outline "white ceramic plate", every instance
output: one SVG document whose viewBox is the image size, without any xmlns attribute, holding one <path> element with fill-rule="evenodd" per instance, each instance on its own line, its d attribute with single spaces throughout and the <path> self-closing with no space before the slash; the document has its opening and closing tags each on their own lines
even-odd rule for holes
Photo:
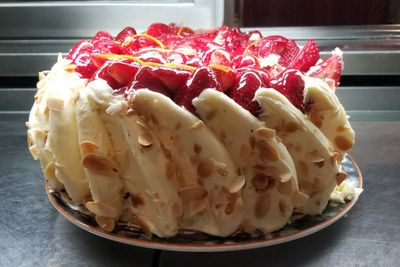
<svg viewBox="0 0 400 267">
<path fill-rule="evenodd" d="M 70 221 L 79 227 L 89 232 L 108 239 L 127 244 L 148 248 L 175 251 L 207 252 L 212 251 L 229 251 L 249 249 L 275 245 L 304 237 L 325 228 L 338 220 L 346 214 L 356 203 L 357 199 L 352 200 L 343 204 L 335 205 L 334 206 L 329 204 L 322 214 L 317 216 L 294 216 L 290 219 L 294 222 L 280 230 L 269 234 L 247 235 L 249 234 L 239 234 L 235 236 L 226 238 L 220 238 L 198 233 L 181 233 L 172 238 L 159 238 L 154 236 L 150 238 L 146 237 L 139 229 L 126 224 L 122 222 L 117 222 L 116 229 L 111 233 L 102 230 L 88 213 L 83 206 L 77 206 L 68 201 L 68 197 L 65 192 L 55 192 L 46 182 L 46 190 L 49 198 L 54 207 L 64 216 Z M 359 168 L 354 160 L 347 155 L 342 163 L 342 169 L 348 173 L 348 179 L 358 188 L 362 188 L 362 176 Z"/>
</svg>

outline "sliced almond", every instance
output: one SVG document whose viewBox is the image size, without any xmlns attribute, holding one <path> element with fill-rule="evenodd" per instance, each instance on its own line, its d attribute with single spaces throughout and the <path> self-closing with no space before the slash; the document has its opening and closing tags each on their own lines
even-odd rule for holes
<svg viewBox="0 0 400 267">
<path fill-rule="evenodd" d="M 52 110 L 58 111 L 62 111 L 64 108 L 64 100 L 60 98 L 53 97 L 49 97 L 46 102 L 47 107 Z"/>
<path fill-rule="evenodd" d="M 141 145 L 145 147 L 151 146 L 153 142 L 153 137 L 151 133 L 146 131 L 146 132 L 141 133 L 138 138 L 138 143 Z"/>
<path fill-rule="evenodd" d="M 200 120 L 198 121 L 191 126 L 190 129 L 191 131 L 199 129 L 205 126 L 203 122 L 203 121 Z"/>
<path fill-rule="evenodd" d="M 294 122 L 287 122 L 289 123 L 285 124 L 283 130 L 288 133 L 291 133 L 296 131 L 297 129 L 298 131 L 298 125 Z"/>
<path fill-rule="evenodd" d="M 267 188 L 269 181 L 269 177 L 266 175 L 262 173 L 258 173 L 252 178 L 251 183 L 253 187 L 257 190 L 263 190 L 266 188 Z"/>
<path fill-rule="evenodd" d="M 279 153 L 271 143 L 267 142 L 264 140 L 260 140 L 257 142 L 257 146 L 262 156 L 263 156 L 269 160 L 272 161 L 276 161 L 280 159 L 280 157 Z"/>
<path fill-rule="evenodd" d="M 222 176 L 226 176 L 228 173 L 227 169 L 226 168 L 226 164 L 225 164 L 221 162 L 215 162 L 215 167 L 218 173 Z"/>
<path fill-rule="evenodd" d="M 99 150 L 99 147 L 94 143 L 90 141 L 82 141 L 84 142 L 80 143 L 80 147 L 82 155 L 86 155 L 92 153 L 94 153 Z"/>
<path fill-rule="evenodd" d="M 130 196 L 131 201 L 134 208 L 137 208 L 139 206 L 144 205 L 144 200 L 140 194 L 133 194 L 133 192 Z"/>
<path fill-rule="evenodd" d="M 242 189 L 246 182 L 244 177 L 242 176 L 237 176 L 229 188 L 229 193 L 234 194 L 238 192 Z"/>
<path fill-rule="evenodd" d="M 273 129 L 268 128 L 264 127 L 262 127 L 256 130 L 256 134 L 261 137 L 267 139 L 272 139 L 276 134 L 275 130 Z"/>
<path fill-rule="evenodd" d="M 208 193 L 206 189 L 202 187 L 196 186 L 198 187 L 183 187 L 179 189 L 178 190 L 178 195 L 185 201 L 197 200 L 202 199 L 207 197 Z"/>
<path fill-rule="evenodd" d="M 210 159 L 206 159 L 201 161 L 200 162 L 197 169 L 197 173 L 200 178 L 206 178 L 210 176 L 214 169 L 215 165 L 214 161 Z"/>
<path fill-rule="evenodd" d="M 102 216 L 96 215 L 95 218 L 96 221 L 99 226 L 103 229 L 108 232 L 110 232 L 114 229 L 115 225 L 115 220 L 113 218 L 109 217 Z"/>
<path fill-rule="evenodd" d="M 82 160 L 82 165 L 87 169 L 95 173 L 108 176 L 112 176 L 116 174 L 117 170 L 113 162 L 108 158 L 99 154 L 92 153 L 84 156 Z"/>
<path fill-rule="evenodd" d="M 116 218 L 118 215 L 118 214 L 117 210 L 113 207 L 105 203 L 93 201 L 91 201 L 86 203 L 86 208 L 91 212 L 97 215 L 108 217 Z"/>
<path fill-rule="evenodd" d="M 340 135 L 339 135 L 334 138 L 334 142 L 337 147 L 338 148 L 342 151 L 346 151 L 352 148 L 352 143 L 347 137 Z"/>
</svg>

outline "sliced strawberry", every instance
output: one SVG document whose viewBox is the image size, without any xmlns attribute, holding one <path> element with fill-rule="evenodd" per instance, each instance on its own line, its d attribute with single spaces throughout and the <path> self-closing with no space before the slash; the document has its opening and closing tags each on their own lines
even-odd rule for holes
<svg viewBox="0 0 400 267">
<path fill-rule="evenodd" d="M 184 107 L 188 110 L 194 113 L 195 109 L 191 101 L 196 97 L 205 89 L 210 88 L 214 88 L 220 91 L 220 88 L 214 73 L 209 67 L 203 67 L 196 70 L 193 74 L 191 78 L 187 81 L 186 86 L 182 87 L 176 96 L 175 101 L 180 105 Z"/>
<path fill-rule="evenodd" d="M 257 102 L 254 101 L 254 96 L 256 91 L 264 85 L 258 74 L 252 71 L 248 71 L 238 78 L 231 90 L 229 96 L 236 102 L 244 108 L 251 112 L 254 115 L 258 115 L 260 108 Z"/>
<path fill-rule="evenodd" d="M 309 72 L 307 73 L 309 76 L 318 78 L 323 79 L 330 79 L 334 81 L 335 83 L 335 87 L 339 86 L 340 81 L 340 77 L 343 69 L 343 60 L 342 56 L 335 54 L 331 56 L 330 56 L 320 63 L 311 68 Z"/>
<path fill-rule="evenodd" d="M 213 69 L 216 76 L 218 82 L 220 86 L 222 91 L 224 92 L 231 88 L 236 78 L 237 72 L 236 74 L 236 70 L 232 69 L 230 69 L 227 71 L 222 70 L 214 68 L 215 69 Z"/>
<path fill-rule="evenodd" d="M 313 39 L 310 39 L 303 47 L 293 60 L 291 64 L 290 64 L 288 68 L 297 69 L 304 72 L 309 70 L 311 66 L 315 65 L 319 59 L 320 58 L 319 51 L 317 44 Z"/>
<path fill-rule="evenodd" d="M 95 41 L 102 41 L 106 40 L 108 41 L 113 40 L 113 38 L 108 32 L 102 31 L 98 31 L 100 32 L 97 32 L 95 36 L 94 36 L 92 40 Z"/>
<path fill-rule="evenodd" d="M 170 96 L 170 93 L 168 89 L 161 80 L 154 76 L 153 72 L 153 68 L 148 66 L 144 66 L 140 68 L 140 69 L 137 73 L 134 79 L 134 80 L 129 88 L 132 89 L 147 89 L 164 94 L 165 95 Z"/>
<path fill-rule="evenodd" d="M 236 70 L 237 72 L 237 77 L 241 77 L 242 76 L 247 72 L 252 72 L 256 74 L 261 79 L 263 88 L 264 87 L 269 87 L 270 81 L 271 79 L 269 74 L 264 68 L 256 67 L 243 67 Z"/>
<path fill-rule="evenodd" d="M 125 42 L 126 38 L 130 36 L 136 35 L 136 30 L 134 28 L 130 27 L 126 27 L 120 32 L 118 34 L 115 39 L 117 41 L 122 43 Z"/>
<path fill-rule="evenodd" d="M 130 63 L 122 61 L 117 61 L 111 63 L 108 68 L 108 74 L 112 77 L 120 84 L 123 86 L 125 86 L 132 81 L 139 70 L 141 66 L 139 64 L 135 63 Z"/>
<path fill-rule="evenodd" d="M 185 70 L 181 70 L 169 68 L 161 67 L 156 67 L 158 68 L 154 68 L 153 73 L 155 77 L 156 77 L 164 83 L 173 94 L 175 94 L 178 89 L 185 86 L 186 83 L 190 77 L 191 76 L 191 72 Z"/>
<path fill-rule="evenodd" d="M 133 56 L 145 62 L 152 62 L 162 64 L 166 63 L 165 57 L 165 53 L 163 53 L 159 51 L 153 50 L 155 51 L 149 50 L 151 51 L 140 51 L 134 54 Z"/>
<path fill-rule="evenodd" d="M 177 64 L 186 64 L 186 63 L 188 59 L 186 55 L 180 52 L 176 51 L 172 51 L 170 52 L 169 52 L 166 58 L 167 62 Z"/>
<path fill-rule="evenodd" d="M 67 59 L 71 59 L 72 63 L 76 65 L 75 71 L 79 73 L 82 78 L 91 78 L 98 68 L 92 61 L 91 58 L 91 54 L 94 49 L 94 46 L 92 42 L 87 40 L 82 40 L 84 41 L 81 41 L 72 48 L 67 56 Z"/>
<path fill-rule="evenodd" d="M 303 111 L 304 110 L 303 97 L 304 86 L 304 82 L 302 78 L 303 73 L 301 71 L 294 69 L 287 69 L 281 73 L 274 79 L 270 81 L 270 86 L 278 91 L 287 97 L 290 102 L 299 109 Z"/>
<path fill-rule="evenodd" d="M 252 55 L 242 55 L 242 54 L 234 57 L 234 58 L 232 61 L 232 65 L 234 68 L 251 67 L 259 67 L 259 63 L 257 59 Z"/>
<path fill-rule="evenodd" d="M 282 53 L 280 54 L 281 56 L 279 60 L 279 64 L 286 67 L 292 63 L 294 59 L 299 52 L 300 50 L 294 40 L 290 39 L 288 39 L 288 43 L 287 41 L 286 47 Z"/>
<path fill-rule="evenodd" d="M 112 61 L 108 61 L 100 68 L 99 68 L 97 72 L 93 75 L 92 80 L 101 79 L 105 80 L 108 84 L 108 85 L 114 89 L 116 89 L 122 87 L 122 85 L 109 74 L 108 71 L 109 66 L 114 63 Z"/>
<path fill-rule="evenodd" d="M 288 42 L 288 39 L 282 36 L 267 36 L 266 38 L 260 39 L 256 42 L 255 47 L 256 55 L 259 57 L 264 58 L 272 54 L 279 55 L 285 50 Z"/>
<path fill-rule="evenodd" d="M 165 34 L 174 34 L 173 27 L 171 27 L 168 25 L 161 23 L 153 23 L 147 28 L 146 33 L 156 38 L 161 36 Z"/>
</svg>

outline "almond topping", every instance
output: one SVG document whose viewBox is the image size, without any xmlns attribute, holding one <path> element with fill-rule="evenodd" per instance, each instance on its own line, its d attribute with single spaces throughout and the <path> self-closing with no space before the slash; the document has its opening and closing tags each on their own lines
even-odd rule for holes
<svg viewBox="0 0 400 267">
<path fill-rule="evenodd" d="M 90 141 L 84 141 L 80 144 L 80 148 L 83 156 L 84 155 L 85 155 L 96 152 L 99 148 L 96 144 Z"/>
<path fill-rule="evenodd" d="M 105 203 L 93 201 L 91 201 L 86 203 L 86 206 L 89 211 L 97 215 L 108 217 L 116 218 L 118 214 L 117 210 L 113 207 Z"/>
<path fill-rule="evenodd" d="M 233 194 L 238 192 L 242 189 L 245 184 L 245 178 L 242 176 L 237 176 L 233 182 L 232 183 L 229 189 L 229 193 Z"/>
<path fill-rule="evenodd" d="M 339 135 L 334 138 L 334 142 L 338 148 L 339 149 L 342 151 L 346 151 L 350 149 L 351 148 L 353 144 L 352 143 L 349 139 L 344 136 L 340 135 Z"/>
<path fill-rule="evenodd" d="M 275 130 L 273 129 L 268 128 L 264 127 L 260 127 L 262 128 L 257 129 L 256 134 L 261 137 L 268 139 L 272 139 L 275 135 Z"/>
<path fill-rule="evenodd" d="M 323 118 L 320 118 L 322 117 L 318 114 L 313 113 L 312 115 L 311 113 L 310 119 L 314 125 L 318 128 L 321 128 L 322 126 L 323 121 L 322 123 Z"/>
<path fill-rule="evenodd" d="M 198 144 L 197 143 L 193 145 L 195 146 L 193 148 L 195 153 L 200 153 L 202 151 L 202 147 Z"/>
<path fill-rule="evenodd" d="M 344 172 L 340 172 L 336 174 L 336 181 L 337 185 L 339 185 L 346 179 L 347 175 L 348 174 Z"/>
<path fill-rule="evenodd" d="M 178 190 L 178 195 L 185 201 L 197 200 L 201 199 L 206 198 L 208 194 L 207 190 L 202 187 L 195 186 L 193 187 L 183 187 L 179 189 Z"/>
<path fill-rule="evenodd" d="M 232 211 L 233 213 L 235 207 L 235 203 L 233 202 L 229 202 L 226 206 L 224 211 L 226 215 L 228 215 L 232 214 Z"/>
<path fill-rule="evenodd" d="M 64 108 L 64 100 L 60 98 L 50 97 L 49 97 L 46 102 L 47 107 L 52 110 L 58 111 L 62 111 Z"/>
<path fill-rule="evenodd" d="M 138 206 L 143 205 L 144 205 L 144 201 L 142 197 L 141 198 L 140 194 L 133 194 L 133 192 L 130 196 L 133 207 L 137 208 Z"/>
<path fill-rule="evenodd" d="M 87 169 L 95 173 L 108 176 L 112 176 L 116 174 L 117 170 L 113 162 L 109 159 L 108 158 L 98 154 L 94 154 L 90 153 L 92 154 L 87 154 L 82 160 L 82 165 Z"/>
<path fill-rule="evenodd" d="M 225 164 L 221 162 L 215 162 L 215 167 L 218 173 L 222 176 L 226 176 L 228 173 L 228 171 L 226 169 L 226 164 Z"/>
<path fill-rule="evenodd" d="M 200 128 L 204 127 L 204 123 L 200 120 L 198 121 L 191 126 L 190 129 L 190 130 L 194 131 L 193 130 L 201 129 Z"/>
<path fill-rule="evenodd" d="M 314 162 L 314 166 L 315 165 L 320 168 L 322 168 L 324 165 L 324 161 L 322 158 L 322 160 Z"/>
<path fill-rule="evenodd" d="M 153 141 L 153 137 L 151 133 L 147 132 L 144 132 L 140 134 L 138 138 L 138 143 L 143 146 L 146 147 L 150 146 L 151 144 L 152 146 Z"/>
<path fill-rule="evenodd" d="M 271 161 L 276 161 L 280 159 L 280 157 L 279 153 L 274 147 L 271 143 L 267 142 L 264 140 L 259 140 L 257 143 L 259 151 L 260 151 L 261 155 Z"/>
<path fill-rule="evenodd" d="M 166 158 L 171 159 L 172 155 L 171 153 L 165 146 L 161 141 L 160 143 L 160 147 L 163 153 Z"/>
<path fill-rule="evenodd" d="M 269 210 L 271 205 L 270 196 L 269 194 L 262 194 L 264 195 L 260 195 L 256 201 L 255 207 L 254 210 L 255 216 L 257 219 L 261 219 L 265 217 Z"/>
<path fill-rule="evenodd" d="M 288 123 L 284 125 L 284 131 L 288 133 L 290 133 L 295 132 L 298 128 L 297 124 L 294 122 L 288 122 Z"/>
<path fill-rule="evenodd" d="M 216 109 L 212 109 L 208 111 L 206 115 L 206 119 L 208 120 L 212 120 L 216 114 L 217 112 L 217 110 Z"/>
<path fill-rule="evenodd" d="M 126 113 L 127 116 L 129 117 L 135 115 L 137 115 L 137 113 L 134 109 L 130 108 L 129 108 Z"/>
<path fill-rule="evenodd" d="M 266 175 L 262 173 L 259 173 L 253 177 L 251 181 L 252 186 L 257 190 L 261 190 L 265 189 L 268 185 L 269 181 L 269 177 Z"/>
<path fill-rule="evenodd" d="M 97 215 L 96 214 L 95 219 L 96 223 L 103 229 L 108 232 L 110 232 L 114 229 L 115 225 L 115 220 L 113 218 Z"/>
<path fill-rule="evenodd" d="M 197 173 L 200 178 L 206 178 L 210 176 L 213 171 L 215 164 L 213 160 L 207 159 L 200 162 L 197 169 Z"/>
</svg>

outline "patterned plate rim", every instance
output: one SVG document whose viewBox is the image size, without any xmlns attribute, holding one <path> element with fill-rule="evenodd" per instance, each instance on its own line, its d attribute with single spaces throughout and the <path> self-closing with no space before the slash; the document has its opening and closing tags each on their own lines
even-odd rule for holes
<svg viewBox="0 0 400 267">
<path fill-rule="evenodd" d="M 261 240 L 260 239 L 250 240 L 234 243 L 230 243 L 214 244 L 210 243 L 204 244 L 196 244 L 188 243 L 184 244 L 178 243 L 168 243 L 168 241 L 162 242 L 157 241 L 140 239 L 116 233 L 110 233 L 105 231 L 99 227 L 95 227 L 84 222 L 73 216 L 67 209 L 67 205 L 60 205 L 51 191 L 46 180 L 45 185 L 46 192 L 49 199 L 52 204 L 58 212 L 71 222 L 80 228 L 98 236 L 111 240 L 122 243 L 146 248 L 166 250 L 170 251 L 193 252 L 214 252 L 233 251 L 251 249 L 275 245 L 288 242 L 294 240 L 304 237 L 319 231 L 327 227 L 337 221 L 350 211 L 357 201 L 357 197 L 347 203 L 332 216 L 325 220 L 317 224 L 303 230 L 287 235 Z M 363 182 L 361 170 L 353 158 L 349 154 L 347 156 L 353 165 L 358 176 L 357 179 L 357 188 L 363 188 Z"/>
</svg>

